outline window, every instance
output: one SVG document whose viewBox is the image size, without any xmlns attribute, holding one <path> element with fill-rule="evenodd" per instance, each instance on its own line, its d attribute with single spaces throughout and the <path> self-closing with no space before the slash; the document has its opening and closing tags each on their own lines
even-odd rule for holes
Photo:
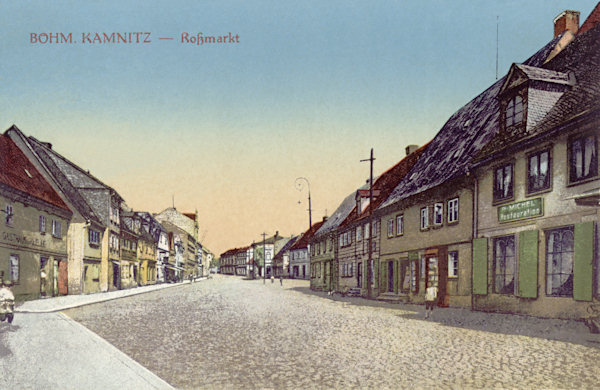
<svg viewBox="0 0 600 390">
<path fill-rule="evenodd" d="M 422 208 L 420 212 L 421 217 L 420 220 L 420 226 L 421 230 L 427 229 L 429 226 L 429 210 L 426 206 L 425 208 Z"/>
<path fill-rule="evenodd" d="M 513 168 L 512 164 L 506 164 L 496 168 L 494 176 L 494 201 L 497 201 L 509 199 L 513 197 Z"/>
<path fill-rule="evenodd" d="M 6 225 L 10 225 L 9 226 L 13 224 L 13 215 L 14 217 L 13 209 L 12 205 L 8 204 L 5 207 L 5 212 L 6 216 L 5 217 L 5 221 Z"/>
<path fill-rule="evenodd" d="M 98 245 L 100 240 L 100 233 L 97 231 L 91 229 L 89 230 L 88 231 L 88 236 L 89 244 L 94 245 Z"/>
<path fill-rule="evenodd" d="M 410 263 L 410 286 L 411 292 L 416 293 L 418 290 L 418 264 L 416 260 L 411 260 Z"/>
<path fill-rule="evenodd" d="M 349 275 L 351 278 L 354 274 L 353 263 L 350 263 L 349 266 Z"/>
<path fill-rule="evenodd" d="M 528 158 L 528 192 L 531 193 L 550 188 L 550 181 L 551 169 L 549 151 L 545 150 L 531 155 Z"/>
<path fill-rule="evenodd" d="M 426 269 L 425 264 L 425 256 L 421 256 L 420 261 L 420 268 L 419 266 L 420 271 L 420 275 L 421 279 L 424 279 L 425 277 L 425 273 Z"/>
<path fill-rule="evenodd" d="M 520 124 L 523 120 L 523 102 L 521 96 L 518 95 L 509 100 L 505 111 L 506 117 L 506 126 L 507 128 L 511 126 Z"/>
<path fill-rule="evenodd" d="M 40 215 L 39 218 L 39 232 L 44 233 L 45 233 L 46 229 L 46 218 L 44 215 Z"/>
<path fill-rule="evenodd" d="M 572 226 L 566 228 L 556 229 L 546 232 L 547 242 L 546 248 L 547 270 L 546 294 L 553 296 L 573 296 L 573 273 L 574 235 Z"/>
<path fill-rule="evenodd" d="M 403 215 L 399 215 L 397 216 L 396 217 L 396 234 L 399 235 L 403 235 L 404 225 Z"/>
<path fill-rule="evenodd" d="M 455 198 L 448 201 L 448 222 L 450 223 L 457 222 L 459 219 L 459 198 Z"/>
<path fill-rule="evenodd" d="M 451 277 L 458 277 L 458 252 L 456 251 L 451 251 L 449 252 L 448 253 L 448 276 Z"/>
<path fill-rule="evenodd" d="M 60 221 L 54 220 L 52 222 L 52 235 L 57 238 L 61 238 L 62 234 Z"/>
<path fill-rule="evenodd" d="M 588 134 L 572 139 L 569 144 L 570 156 L 570 173 L 569 178 L 571 183 L 587 179 L 598 175 L 597 139 L 596 135 L 592 134 Z"/>
<path fill-rule="evenodd" d="M 515 243 L 514 236 L 507 236 L 494 239 L 494 265 L 493 269 L 494 275 L 494 292 L 500 294 L 514 294 L 515 288 L 515 268 L 516 270 Z"/>
<path fill-rule="evenodd" d="M 441 225 L 443 222 L 443 203 L 436 203 L 434 204 L 433 213 L 433 224 L 436 225 Z"/>
<path fill-rule="evenodd" d="M 344 234 L 340 234 L 338 238 L 338 243 L 339 247 L 343 247 L 344 246 L 343 235 Z"/>
<path fill-rule="evenodd" d="M 359 225 L 356 229 L 356 241 L 360 241 L 362 239 L 361 235 L 362 237 L 362 227 L 360 226 Z"/>
<path fill-rule="evenodd" d="M 388 237 L 392 237 L 394 234 L 394 220 L 393 218 L 388 220 L 388 231 L 387 233 Z"/>
<path fill-rule="evenodd" d="M 368 239 L 370 234 L 369 224 L 365 224 L 364 228 L 365 232 L 364 237 L 366 239 Z"/>
<path fill-rule="evenodd" d="M 10 257 L 10 262 L 9 267 L 10 265 L 9 275 L 10 279 L 13 283 L 17 283 L 19 280 L 19 268 L 20 264 L 19 257 L 17 254 L 11 254 Z"/>
</svg>

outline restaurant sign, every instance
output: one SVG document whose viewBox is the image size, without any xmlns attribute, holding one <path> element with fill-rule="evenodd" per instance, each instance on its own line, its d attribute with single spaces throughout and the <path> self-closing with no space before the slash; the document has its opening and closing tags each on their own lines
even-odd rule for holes
<svg viewBox="0 0 600 390">
<path fill-rule="evenodd" d="M 523 219 L 535 217 L 543 215 L 543 198 L 536 198 L 528 200 L 509 204 L 498 207 L 498 218 L 499 222 L 506 222 Z"/>
</svg>

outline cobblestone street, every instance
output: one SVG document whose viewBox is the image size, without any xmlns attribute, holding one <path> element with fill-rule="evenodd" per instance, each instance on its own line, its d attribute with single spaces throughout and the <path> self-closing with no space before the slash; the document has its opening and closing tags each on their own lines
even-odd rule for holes
<svg viewBox="0 0 600 390">
<path fill-rule="evenodd" d="M 435 309 L 432 320 L 424 320 L 423 306 L 382 304 L 357 298 L 332 298 L 322 293 L 311 292 L 306 281 L 284 280 L 282 288 L 278 282 L 247 281 L 232 277 L 216 276 L 209 280 L 70 310 L 65 313 L 89 328 L 175 387 L 186 388 L 426 388 L 440 387 L 461 388 L 594 388 L 600 383 L 600 345 L 583 324 L 570 321 L 546 320 L 496 314 L 474 313 L 452 309 Z"/>
</svg>

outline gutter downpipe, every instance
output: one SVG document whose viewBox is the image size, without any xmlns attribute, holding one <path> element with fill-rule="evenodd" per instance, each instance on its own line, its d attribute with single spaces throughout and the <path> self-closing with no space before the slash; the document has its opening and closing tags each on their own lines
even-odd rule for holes
<svg viewBox="0 0 600 390">
<path fill-rule="evenodd" d="M 472 235 L 473 233 L 472 239 L 477 238 L 478 234 L 478 184 L 477 175 L 473 174 L 474 187 L 473 202 L 473 224 L 472 231 L 473 229 Z M 471 310 L 475 309 L 474 308 L 474 304 L 473 285 L 472 287 L 473 281 L 473 257 L 471 260 Z M 471 256 L 473 256 L 473 244 L 472 247 L 472 251 Z M 467 174 L 471 173 L 467 170 Z"/>
</svg>

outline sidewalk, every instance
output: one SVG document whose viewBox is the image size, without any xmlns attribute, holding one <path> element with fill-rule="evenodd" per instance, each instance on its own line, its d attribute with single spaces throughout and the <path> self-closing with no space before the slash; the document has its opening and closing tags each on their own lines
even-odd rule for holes
<svg viewBox="0 0 600 390">
<path fill-rule="evenodd" d="M 51 313 L 86 305 L 102 302 L 125 297 L 178 286 L 191 283 L 187 280 L 179 283 L 164 283 L 133 288 L 123 290 L 119 290 L 101 293 L 97 293 L 82 295 L 70 295 L 46 298 L 16 303 L 15 312 L 20 313 Z M 196 281 L 201 280 L 205 278 L 198 278 Z"/>
</svg>

